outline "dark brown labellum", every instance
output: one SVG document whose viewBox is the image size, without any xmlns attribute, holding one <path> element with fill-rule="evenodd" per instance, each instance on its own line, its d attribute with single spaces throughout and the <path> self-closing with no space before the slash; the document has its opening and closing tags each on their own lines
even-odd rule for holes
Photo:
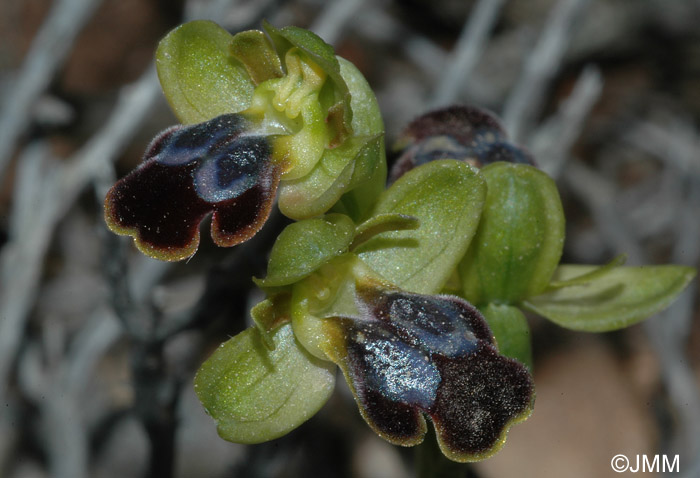
<svg viewBox="0 0 700 478">
<path fill-rule="evenodd" d="M 397 148 L 400 154 L 391 170 L 389 182 L 393 182 L 408 171 L 428 162 L 440 159 L 454 159 L 464 161 L 479 167 L 498 161 L 502 161 L 534 165 L 534 159 L 524 148 L 509 141 L 505 131 L 496 116 L 485 110 L 470 106 L 455 105 L 427 113 L 415 119 L 405 128 L 397 142 Z"/>
<path fill-rule="evenodd" d="M 199 242 L 199 224 L 207 214 L 213 213 L 211 231 L 214 241 L 220 246 L 231 246 L 247 240 L 260 229 L 268 216 L 279 180 L 280 168 L 271 161 L 271 146 L 267 137 L 245 134 L 249 124 L 241 115 L 229 114 L 196 125 L 172 127 L 158 135 L 150 145 L 140 166 L 115 184 L 105 199 L 105 215 L 108 226 L 115 232 L 133 236 L 139 249 L 148 255 L 162 260 L 181 260 L 194 254 Z"/>
<path fill-rule="evenodd" d="M 528 370 L 519 362 L 499 355 L 489 328 L 478 310 L 460 298 L 448 296 L 430 296 L 357 284 L 357 295 L 362 317 L 330 319 L 329 326 L 337 328 L 335 336 L 342 337 L 343 345 L 328 353 L 342 368 L 356 396 L 358 404 L 366 420 L 379 435 L 394 443 L 412 446 L 420 442 L 426 430 L 423 414 L 428 415 L 434 423 L 440 445 L 450 458 L 460 461 L 469 461 L 482 458 L 499 448 L 508 427 L 529 414 L 534 397 L 534 386 Z"/>
</svg>

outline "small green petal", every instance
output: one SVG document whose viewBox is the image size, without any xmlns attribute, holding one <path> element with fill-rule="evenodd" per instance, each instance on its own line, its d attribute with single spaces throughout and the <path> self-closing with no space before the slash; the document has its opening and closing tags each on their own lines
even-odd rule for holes
<svg viewBox="0 0 700 478">
<path fill-rule="evenodd" d="M 466 250 L 477 228 L 486 193 L 486 186 L 481 176 L 472 167 L 454 160 L 442 160 L 428 163 L 411 171 L 402 177 L 381 195 L 373 215 L 392 213 L 408 215 L 418 219 L 421 226 L 414 230 L 392 231 L 379 234 L 358 247 L 355 251 L 368 266 L 387 280 L 408 291 L 428 294 L 440 291 Z"/>
<path fill-rule="evenodd" d="M 532 370 L 532 358 L 530 329 L 526 319 L 522 312 L 516 307 L 507 305 L 491 303 L 481 310 L 496 340 L 498 348 L 500 354 L 518 360 Z"/>
<path fill-rule="evenodd" d="M 561 288 L 526 300 L 522 305 L 527 309 L 551 320 L 561 326 L 569 329 L 592 332 L 599 332 L 620 329 L 640 321 L 664 309 L 677 297 L 695 275 L 697 271 L 691 267 L 672 265 L 657 266 L 618 267 L 584 284 Z M 561 282 L 583 276 L 596 270 L 597 266 L 573 265 L 561 265 L 556 272 L 553 280 Z"/>
<path fill-rule="evenodd" d="M 270 37 L 280 57 L 284 57 L 287 51 L 295 47 L 299 48 L 311 56 L 327 73 L 340 71 L 338 64 L 333 48 L 314 33 L 308 30 L 293 26 L 288 26 L 278 29 L 266 21 L 263 21 L 263 27 Z"/>
<path fill-rule="evenodd" d="M 459 270 L 463 285 L 463 296 L 472 303 L 481 304 L 491 302 L 516 303 L 525 298 L 542 292 L 546 287 L 559 261 L 563 249 L 565 219 L 556 185 L 545 173 L 529 165 L 498 162 L 482 168 L 481 173 L 488 186 L 488 192 L 478 231 L 466 255 L 460 264 Z"/>
<path fill-rule="evenodd" d="M 247 108 L 252 96 L 254 85 L 244 65 L 230 55 L 233 36 L 211 21 L 198 20 L 181 25 L 170 32 L 159 44 L 156 54 L 156 64 L 159 78 L 166 97 L 177 117 L 184 124 L 200 123 L 224 114 L 240 112 Z"/>
<path fill-rule="evenodd" d="M 315 358 L 298 345 L 292 332 L 291 325 L 287 324 L 277 329 L 273 336 L 275 347 L 272 351 L 264 345 L 258 329 L 250 328 L 221 345 L 201 367 L 195 378 L 195 391 L 206 410 L 217 423 L 217 429 L 221 437 L 232 442 L 250 444 L 263 442 L 282 436 L 303 423 L 316 413 L 328 399 L 334 387 L 335 365 Z"/>
<path fill-rule="evenodd" d="M 280 58 L 275 51 L 269 39 L 262 31 L 256 30 L 250 30 L 248 31 L 240 32 L 233 36 L 230 48 L 231 55 L 242 63 L 246 68 L 249 75 L 253 82 L 257 85 L 268 79 L 281 77 L 284 73 L 282 67 Z"/>
<path fill-rule="evenodd" d="M 290 224 L 280 234 L 272 248 L 268 265 L 267 277 L 263 279 L 255 279 L 256 284 L 262 287 L 276 287 L 292 284 L 307 276 L 334 257 L 341 255 L 347 251 L 352 240 L 355 227 L 353 222 L 346 216 L 339 214 L 331 214 L 322 218 L 310 219 Z"/>
</svg>

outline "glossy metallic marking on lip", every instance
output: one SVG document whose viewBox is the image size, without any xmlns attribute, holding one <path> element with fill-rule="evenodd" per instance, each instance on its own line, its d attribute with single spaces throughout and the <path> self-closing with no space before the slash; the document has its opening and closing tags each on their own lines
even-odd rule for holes
<svg viewBox="0 0 700 478">
<path fill-rule="evenodd" d="M 269 147 L 265 138 L 261 136 L 244 136 L 248 123 L 241 115 L 227 114 L 213 119 L 207 122 L 194 125 L 168 129 L 155 140 L 156 145 L 145 156 L 167 166 L 181 166 L 193 163 L 198 163 L 192 179 L 198 196 L 207 202 L 216 203 L 237 197 L 254 185 L 265 167 L 265 162 L 260 159 L 270 157 Z"/>
<path fill-rule="evenodd" d="M 407 293 L 402 291 L 382 291 L 381 289 L 358 286 L 359 306 L 369 314 L 387 323 L 395 333 L 409 343 L 430 353 L 438 353 L 448 356 L 462 355 L 474 350 L 479 339 L 493 344 L 491 333 L 477 310 L 465 301 L 456 297 L 448 296 L 431 296 Z"/>
<path fill-rule="evenodd" d="M 354 334 L 352 355 L 357 362 L 355 366 L 368 371 L 365 377 L 368 387 L 378 390 L 390 400 L 416 404 L 423 407 L 429 407 L 435 400 L 440 378 L 439 372 L 434 365 L 430 363 L 428 355 L 392 336 L 386 328 L 359 323 L 350 327 Z"/>
<path fill-rule="evenodd" d="M 211 231 L 214 241 L 220 246 L 231 246 L 247 240 L 261 227 L 269 213 L 282 169 L 271 161 L 271 147 L 268 139 L 262 136 L 244 135 L 249 123 L 240 115 L 228 114 L 200 124 L 169 128 L 156 137 L 149 147 L 140 166 L 115 184 L 105 199 L 105 217 L 108 225 L 114 232 L 134 236 L 137 247 L 149 256 L 165 260 L 179 260 L 190 256 L 195 252 L 199 242 L 199 224 L 207 214 L 213 213 Z"/>
<path fill-rule="evenodd" d="M 440 446 L 449 458 L 459 461 L 471 461 L 485 457 L 499 448 L 510 425 L 525 418 L 531 411 L 534 393 L 531 375 L 521 363 L 498 354 L 490 331 L 480 313 L 464 300 L 455 297 L 422 295 L 357 284 L 358 305 L 363 316 L 359 319 L 345 318 L 330 319 L 327 326 L 336 330 L 335 337 L 342 337 L 343 345 L 329 350 L 329 356 L 341 366 L 356 396 L 362 415 L 379 435 L 396 444 L 413 445 L 421 441 L 426 429 L 422 413 L 429 415 L 435 425 Z"/>
</svg>

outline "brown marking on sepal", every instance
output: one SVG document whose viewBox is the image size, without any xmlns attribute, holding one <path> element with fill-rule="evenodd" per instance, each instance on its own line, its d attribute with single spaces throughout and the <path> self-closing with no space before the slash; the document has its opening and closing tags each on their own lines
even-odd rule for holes
<svg viewBox="0 0 700 478">
<path fill-rule="evenodd" d="M 328 125 L 331 132 L 333 132 L 333 136 L 328 144 L 328 149 L 333 149 L 341 145 L 352 133 L 346 122 L 345 106 L 344 102 L 339 102 L 329 108 L 325 121 Z"/>
</svg>

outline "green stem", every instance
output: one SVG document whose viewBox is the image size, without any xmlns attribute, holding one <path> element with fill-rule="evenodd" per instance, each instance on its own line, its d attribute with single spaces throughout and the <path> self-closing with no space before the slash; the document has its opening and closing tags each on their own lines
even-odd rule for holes
<svg viewBox="0 0 700 478">
<path fill-rule="evenodd" d="M 417 478 L 479 478 L 473 467 L 468 464 L 454 462 L 446 458 L 442 453 L 438 446 L 434 431 L 431 428 L 426 435 L 423 443 L 415 447 L 415 465 Z"/>
</svg>

